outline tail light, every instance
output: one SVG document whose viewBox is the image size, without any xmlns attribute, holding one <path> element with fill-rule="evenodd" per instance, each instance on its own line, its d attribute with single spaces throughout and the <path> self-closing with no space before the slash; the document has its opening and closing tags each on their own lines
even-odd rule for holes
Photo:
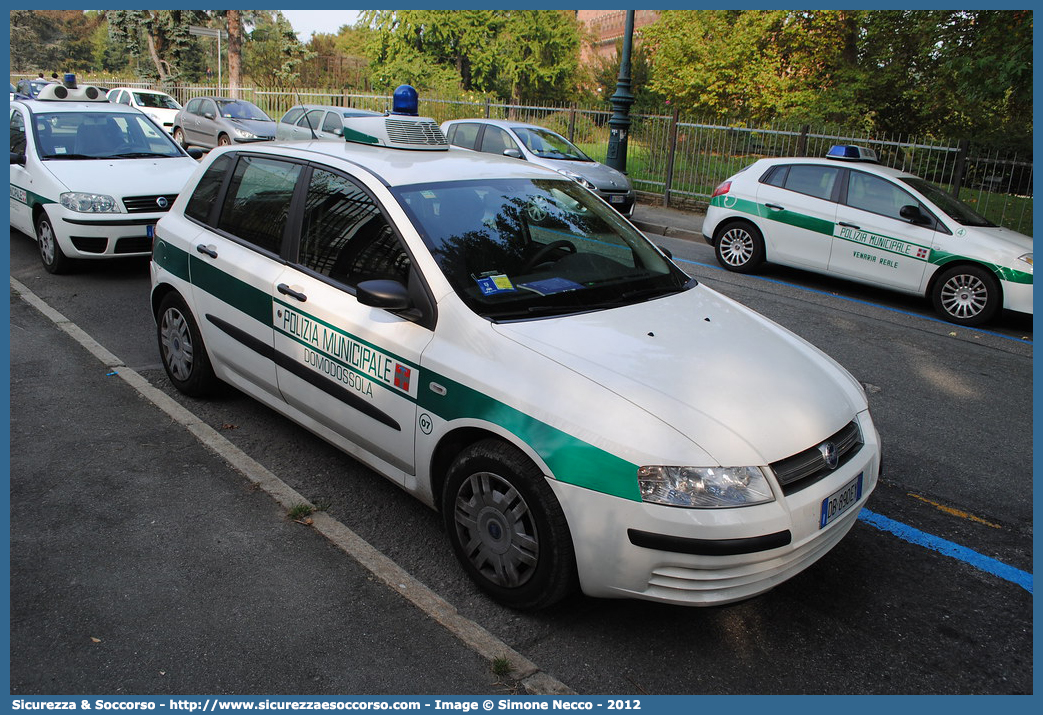
<svg viewBox="0 0 1043 715">
<path fill-rule="evenodd" d="M 714 198 L 721 195 L 725 194 L 729 192 L 731 187 L 731 181 L 729 180 L 721 183 L 714 191 L 711 198 Z"/>
</svg>

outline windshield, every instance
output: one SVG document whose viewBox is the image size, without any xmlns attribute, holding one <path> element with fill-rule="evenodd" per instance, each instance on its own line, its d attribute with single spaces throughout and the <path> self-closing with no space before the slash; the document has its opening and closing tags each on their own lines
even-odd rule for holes
<svg viewBox="0 0 1043 715">
<path fill-rule="evenodd" d="M 522 127 L 511 127 L 530 152 L 542 158 L 578 161 L 593 161 L 578 148 L 562 136 L 548 130 L 536 128 Z"/>
<path fill-rule="evenodd" d="M 238 100 L 216 100 L 218 105 L 220 116 L 227 118 L 231 118 L 262 121 L 275 121 L 264 113 L 261 109 L 249 102 Z"/>
<path fill-rule="evenodd" d="M 179 110 L 182 107 L 170 96 L 163 94 L 136 92 L 134 94 L 136 103 L 140 106 L 150 108 Z"/>
<path fill-rule="evenodd" d="M 181 157 L 185 155 L 168 135 L 141 113 L 71 112 L 34 114 L 32 118 L 37 149 L 41 158 L 45 160 L 119 159 L 159 157 Z"/>
<path fill-rule="evenodd" d="M 916 177 L 900 177 L 901 181 L 909 185 L 927 198 L 939 209 L 952 219 L 961 225 L 981 227 L 989 227 L 995 225 L 959 200 L 935 185 L 923 179 Z"/>
<path fill-rule="evenodd" d="M 429 249 L 458 296 L 476 313 L 491 320 L 516 320 L 598 310 L 639 302 L 686 289 L 695 283 L 614 211 L 573 181 L 554 179 L 511 179 L 446 182 L 398 188 L 395 193 L 418 227 Z"/>
</svg>

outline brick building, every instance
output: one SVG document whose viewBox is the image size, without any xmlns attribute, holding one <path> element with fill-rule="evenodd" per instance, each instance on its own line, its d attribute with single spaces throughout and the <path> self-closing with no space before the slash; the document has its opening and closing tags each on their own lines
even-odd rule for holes
<svg viewBox="0 0 1043 715">
<path fill-rule="evenodd" d="M 612 58 L 615 54 L 616 42 L 624 35 L 626 10 L 577 10 L 577 18 L 590 34 L 592 38 L 590 43 L 585 43 L 581 52 L 581 64 L 587 64 L 595 57 Z M 653 23 L 657 20 L 660 10 L 636 10 L 634 19 L 635 43 L 639 40 L 641 28 Z"/>
</svg>

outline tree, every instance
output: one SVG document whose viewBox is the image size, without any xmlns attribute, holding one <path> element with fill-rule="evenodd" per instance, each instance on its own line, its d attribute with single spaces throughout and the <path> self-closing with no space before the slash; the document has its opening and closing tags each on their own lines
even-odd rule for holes
<svg viewBox="0 0 1043 715">
<path fill-rule="evenodd" d="M 299 83 L 301 65 L 313 56 L 299 41 L 291 25 L 280 12 L 276 11 L 272 17 L 259 21 L 257 26 L 250 32 L 246 46 L 243 63 L 246 73 L 256 85 L 268 90 L 283 87 L 295 86 Z"/>
<path fill-rule="evenodd" d="M 125 46 L 130 57 L 148 59 L 148 64 L 141 65 L 140 71 L 147 77 L 157 78 L 161 83 L 172 83 L 196 74 L 201 56 L 199 45 L 189 31 L 189 25 L 204 24 L 208 19 L 205 11 L 174 10 L 111 10 L 105 11 L 112 41 Z"/>
</svg>

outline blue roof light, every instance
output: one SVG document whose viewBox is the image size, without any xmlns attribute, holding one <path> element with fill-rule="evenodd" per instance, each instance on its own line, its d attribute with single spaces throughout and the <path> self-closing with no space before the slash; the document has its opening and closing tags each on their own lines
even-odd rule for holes
<svg viewBox="0 0 1043 715">
<path fill-rule="evenodd" d="M 874 150 L 853 145 L 833 145 L 827 152 L 827 158 L 854 161 L 877 162 L 877 155 Z"/>
<path fill-rule="evenodd" d="M 393 96 L 392 114 L 414 116 L 418 116 L 418 95 L 416 89 L 409 85 L 404 84 L 395 89 Z"/>
<path fill-rule="evenodd" d="M 76 77 L 75 73 L 65 73 L 63 77 L 63 84 L 66 88 L 73 89 L 77 88 Z"/>
</svg>

